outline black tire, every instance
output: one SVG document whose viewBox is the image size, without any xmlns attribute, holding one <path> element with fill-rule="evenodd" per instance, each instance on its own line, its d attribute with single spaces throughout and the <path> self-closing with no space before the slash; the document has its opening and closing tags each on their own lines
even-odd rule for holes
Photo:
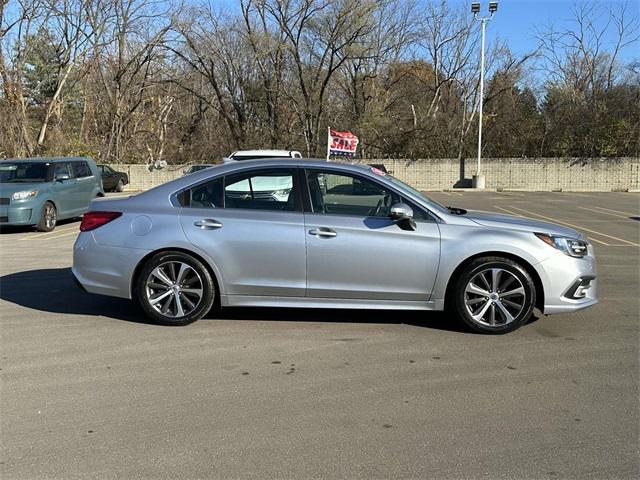
<svg viewBox="0 0 640 480">
<path fill-rule="evenodd" d="M 454 311 L 459 318 L 475 331 L 483 333 L 496 334 L 504 334 L 515 330 L 526 323 L 532 315 L 536 299 L 536 291 L 534 282 L 525 268 L 518 263 L 508 258 L 493 256 L 476 258 L 468 265 L 464 269 L 458 278 L 451 293 L 452 306 Z M 476 285 L 483 276 L 489 282 L 479 286 L 486 292 L 490 292 L 491 296 L 487 298 L 486 293 L 476 293 L 466 289 L 474 290 Z M 500 272 L 495 279 L 499 287 L 493 287 L 492 274 L 495 270 Z M 502 292 L 501 284 L 506 286 Z M 520 308 L 513 306 L 521 304 Z M 469 285 L 473 279 L 473 286 Z M 512 293 L 516 291 L 523 293 Z"/>
<path fill-rule="evenodd" d="M 216 296 L 215 283 L 210 273 L 203 263 L 191 255 L 180 252 L 161 252 L 148 259 L 142 267 L 135 281 L 134 296 L 140 306 L 149 318 L 159 324 L 173 326 L 181 326 L 189 324 L 205 316 L 213 306 Z M 179 273 L 175 271 L 176 265 L 185 264 L 193 270 L 197 275 L 190 273 L 189 285 L 183 285 L 190 290 L 197 290 L 192 287 L 201 285 L 202 295 L 197 303 L 191 292 L 178 292 L 168 293 L 165 301 L 156 302 L 156 306 L 152 305 L 151 301 L 170 291 L 173 287 L 169 286 L 162 281 L 157 281 L 160 277 L 152 276 L 152 272 L 159 267 L 166 275 L 170 281 L 178 280 Z M 186 303 L 182 303 L 180 307 L 177 307 L 177 301 L 195 303 L 194 308 L 188 312 Z M 178 308 L 181 308 L 185 305 L 185 314 L 180 316 Z M 157 285 L 162 288 L 156 290 L 148 285 Z M 161 312 L 166 308 L 166 313 Z M 187 296 L 186 300 L 180 300 Z"/>
<path fill-rule="evenodd" d="M 124 188 L 124 183 L 122 179 L 120 179 L 116 185 L 114 189 L 115 192 L 123 192 Z"/>
<path fill-rule="evenodd" d="M 55 205 L 48 201 L 43 204 L 43 206 L 41 210 L 39 222 L 36 226 L 36 230 L 42 232 L 49 232 L 54 230 L 57 223 L 57 211 Z"/>
</svg>

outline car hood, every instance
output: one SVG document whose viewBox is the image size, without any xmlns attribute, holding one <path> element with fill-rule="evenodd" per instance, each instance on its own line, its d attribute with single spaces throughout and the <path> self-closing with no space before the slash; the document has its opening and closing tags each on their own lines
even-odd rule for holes
<svg viewBox="0 0 640 480">
<path fill-rule="evenodd" d="M 10 197 L 13 193 L 22 191 L 39 190 L 44 190 L 47 186 L 47 182 L 40 182 L 26 183 L 18 182 L 16 183 L 0 183 L 0 196 L 5 197 Z"/>
<path fill-rule="evenodd" d="M 522 231 L 544 233 L 555 235 L 560 235 L 575 238 L 583 238 L 584 236 L 576 230 L 568 227 L 548 222 L 536 220 L 528 218 L 490 212 L 468 210 L 464 217 L 484 226 L 496 228 L 505 228 Z"/>
</svg>

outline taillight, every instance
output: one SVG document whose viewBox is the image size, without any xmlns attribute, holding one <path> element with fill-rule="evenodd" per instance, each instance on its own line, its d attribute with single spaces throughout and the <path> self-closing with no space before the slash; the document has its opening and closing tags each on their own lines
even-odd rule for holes
<svg viewBox="0 0 640 480">
<path fill-rule="evenodd" d="M 122 215 L 122 212 L 95 211 L 91 211 L 84 214 L 80 226 L 80 231 L 84 232 L 93 230 L 108 223 Z"/>
</svg>

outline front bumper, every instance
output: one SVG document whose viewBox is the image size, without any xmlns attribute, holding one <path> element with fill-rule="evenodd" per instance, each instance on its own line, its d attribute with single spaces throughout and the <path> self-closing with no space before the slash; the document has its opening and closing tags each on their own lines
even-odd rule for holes
<svg viewBox="0 0 640 480">
<path fill-rule="evenodd" d="M 597 275 L 595 258 L 593 254 L 593 248 L 590 244 L 588 254 L 582 258 L 573 258 L 561 252 L 557 253 L 535 266 L 543 285 L 545 298 L 543 314 L 568 313 L 587 308 L 597 303 Z"/>
<path fill-rule="evenodd" d="M 8 204 L 4 204 L 0 205 L 0 225 L 26 226 L 30 225 L 34 225 L 38 223 L 42 206 L 41 202 L 37 201 L 34 199 L 30 199 L 25 201 L 14 201 Z"/>
</svg>

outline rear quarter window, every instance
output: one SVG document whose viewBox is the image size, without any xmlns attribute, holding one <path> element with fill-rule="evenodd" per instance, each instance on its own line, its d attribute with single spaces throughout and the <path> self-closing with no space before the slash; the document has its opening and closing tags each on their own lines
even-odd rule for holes
<svg viewBox="0 0 640 480">
<path fill-rule="evenodd" d="M 73 162 L 72 167 L 73 165 L 73 171 L 75 178 L 82 178 L 89 177 L 93 175 L 91 169 L 86 161 L 80 161 L 78 162 Z"/>
<path fill-rule="evenodd" d="M 199 208 L 222 208 L 223 204 L 223 182 L 222 178 L 218 178 L 192 187 L 179 193 L 176 198 L 179 204 L 184 207 Z"/>
</svg>

